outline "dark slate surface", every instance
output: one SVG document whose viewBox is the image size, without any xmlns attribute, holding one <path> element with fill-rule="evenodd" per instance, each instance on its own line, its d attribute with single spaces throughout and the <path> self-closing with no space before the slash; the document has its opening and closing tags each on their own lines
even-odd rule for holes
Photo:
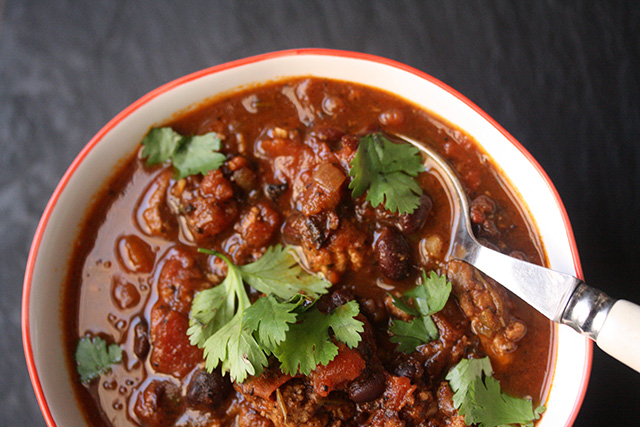
<svg viewBox="0 0 640 427">
<path fill-rule="evenodd" d="M 46 203 L 59 178 L 85 143 L 114 115 L 148 91 L 172 79 L 209 66 L 263 52 L 298 47 L 324 47 L 372 53 L 401 61 L 432 74 L 465 94 L 511 132 L 542 164 L 558 188 L 572 221 L 587 281 L 613 295 L 640 302 L 640 282 L 636 274 L 640 252 L 640 15 L 639 2 L 482 2 L 375 2 L 349 1 L 100 2 L 0 1 L 0 281 L 2 292 L 0 299 L 0 425 L 44 426 L 27 374 L 20 338 L 20 307 L 23 272 L 32 235 Z M 640 396 L 640 375 L 613 361 L 596 348 L 590 387 L 576 425 L 636 425 Z"/>
</svg>

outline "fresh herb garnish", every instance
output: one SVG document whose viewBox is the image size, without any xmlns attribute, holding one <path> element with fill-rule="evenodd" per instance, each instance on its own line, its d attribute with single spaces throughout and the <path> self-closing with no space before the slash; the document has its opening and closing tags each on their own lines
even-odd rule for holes
<svg viewBox="0 0 640 427">
<path fill-rule="evenodd" d="M 363 331 L 363 323 L 355 318 L 359 312 L 358 304 L 354 301 L 350 301 L 338 307 L 330 313 L 324 315 L 314 306 L 298 315 L 298 322 L 291 325 L 286 337 L 274 350 L 275 355 L 281 363 L 281 370 L 287 374 L 294 375 L 298 372 L 306 376 L 319 365 L 327 365 L 338 353 L 338 347 L 330 340 L 329 329 L 333 331 L 334 337 L 351 348 L 356 347 L 361 339 L 360 335 Z"/>
<path fill-rule="evenodd" d="M 147 165 L 150 166 L 171 160 L 173 165 L 176 178 L 180 179 L 190 175 L 203 174 L 220 167 L 225 159 L 224 154 L 220 153 L 221 142 L 219 137 L 214 131 L 203 135 L 185 136 L 179 134 L 169 127 L 161 128 L 152 128 L 144 138 L 142 142 L 143 147 L 142 157 L 147 159 Z"/>
<path fill-rule="evenodd" d="M 383 203 L 386 209 L 392 212 L 405 213 L 411 213 L 419 206 L 422 189 L 415 179 L 418 174 L 425 170 L 418 148 L 406 143 L 397 144 L 390 141 L 378 132 L 361 138 L 356 154 L 350 164 L 349 174 L 353 179 L 349 185 L 353 198 L 358 197 L 367 192 L 366 199 L 375 207 Z"/>
<path fill-rule="evenodd" d="M 249 375 L 259 375 L 267 364 L 267 357 L 272 354 L 281 362 L 281 371 L 294 375 L 298 372 L 307 375 L 319 364 L 326 364 L 334 358 L 338 351 L 337 346 L 329 339 L 329 328 L 335 338 L 351 347 L 357 346 L 364 325 L 354 317 L 359 313 L 357 304 L 353 301 L 335 309 L 332 313 L 323 314 L 313 304 L 318 296 L 327 292 L 330 282 L 306 272 L 299 266 L 289 249 L 279 245 L 268 249 L 258 261 L 242 266 L 235 266 L 224 255 L 200 248 L 201 252 L 220 257 L 228 266 L 227 276 L 220 285 L 198 293 L 192 302 L 189 336 L 192 344 L 204 349 L 206 370 L 211 371 L 220 365 L 223 372 L 228 372 L 233 380 L 241 383 Z M 245 282 L 266 295 L 251 304 L 245 289 Z"/>
<path fill-rule="evenodd" d="M 106 341 L 99 337 L 91 338 L 87 336 L 79 340 L 75 354 L 77 367 L 77 371 L 80 376 L 81 382 L 88 383 L 110 369 L 111 365 L 120 362 L 122 358 L 122 348 L 116 344 L 107 345 Z"/>
<path fill-rule="evenodd" d="M 537 420 L 545 409 L 542 405 L 534 409 L 531 401 L 510 396 L 501 392 L 499 382 L 491 375 L 493 373 L 489 357 L 479 359 L 463 359 L 453 368 L 449 372 L 446 377 L 454 393 L 453 398 L 454 407 L 458 409 L 460 414 L 464 416 L 466 425 L 470 426 L 474 424 L 480 427 L 492 427 L 519 424 L 523 426 L 533 426 L 533 421 Z"/>
<path fill-rule="evenodd" d="M 393 320 L 389 330 L 393 334 L 390 338 L 391 342 L 398 343 L 398 350 L 407 353 L 414 351 L 418 346 L 438 338 L 438 331 L 431 315 L 441 310 L 447 302 L 451 289 L 451 284 L 444 276 L 440 276 L 432 271 L 428 277 L 423 269 L 421 283 L 411 290 L 407 292 L 400 298 L 393 297 L 394 305 L 408 314 L 415 316 L 411 321 Z"/>
</svg>

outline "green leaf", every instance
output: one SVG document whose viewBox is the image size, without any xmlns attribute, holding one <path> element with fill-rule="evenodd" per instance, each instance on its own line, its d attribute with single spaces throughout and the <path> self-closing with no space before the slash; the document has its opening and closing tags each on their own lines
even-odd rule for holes
<svg viewBox="0 0 640 427">
<path fill-rule="evenodd" d="M 257 335 L 257 341 L 260 343 L 261 347 L 271 353 L 276 346 L 284 340 L 291 324 L 296 322 L 296 314 L 292 312 L 298 305 L 292 302 L 278 302 L 272 294 L 259 299 L 245 311 L 244 318 L 245 327 Z"/>
<path fill-rule="evenodd" d="M 315 298 L 325 293 L 330 286 L 330 282 L 318 276 L 307 272 L 299 265 L 290 248 L 276 245 L 268 248 L 261 258 L 252 263 L 239 267 L 244 280 L 255 289 L 266 294 L 273 294 L 284 300 L 288 300 L 299 293 Z"/>
<path fill-rule="evenodd" d="M 517 424 L 524 425 L 531 425 L 545 409 L 542 405 L 534 410 L 531 401 L 507 395 L 500 390 L 500 383 L 492 376 L 492 368 L 488 358 L 481 359 L 463 359 L 447 374 L 446 378 L 454 392 L 453 401 L 454 405 L 465 418 L 465 424 L 470 425 L 475 424 L 481 427 L 491 427 Z"/>
<path fill-rule="evenodd" d="M 141 157 L 146 158 L 149 166 L 171 160 L 173 164 L 176 178 L 180 179 L 190 175 L 203 174 L 219 168 L 225 160 L 225 156 L 219 152 L 221 145 L 220 138 L 214 131 L 203 135 L 185 136 L 179 134 L 169 127 L 152 128 L 142 140 L 143 149 Z"/>
<path fill-rule="evenodd" d="M 232 381 L 242 382 L 250 375 L 259 375 L 268 362 L 266 356 L 252 335 L 247 329 L 243 322 L 243 313 L 239 311 L 234 317 L 206 341 L 204 346 L 205 366 L 210 373 L 220 364 L 222 373 L 228 372 Z"/>
<path fill-rule="evenodd" d="M 389 329 L 393 335 L 389 338 L 392 343 L 398 343 L 398 350 L 407 353 L 413 352 L 418 346 L 438 338 L 438 333 L 437 328 L 430 317 L 417 317 L 408 322 L 397 320 L 393 321 Z"/>
<path fill-rule="evenodd" d="M 381 133 L 374 133 L 361 138 L 356 154 L 351 162 L 349 174 L 353 179 L 349 185 L 353 198 L 358 197 L 367 192 L 365 199 L 375 207 L 384 203 L 385 208 L 393 212 L 404 213 L 411 213 L 419 206 L 422 190 L 416 180 L 417 175 L 424 170 L 423 160 L 418 149 L 410 144 L 396 144 L 388 140 Z"/>
<path fill-rule="evenodd" d="M 474 382 L 476 378 L 481 378 L 483 374 L 489 377 L 493 372 L 489 358 L 486 357 L 481 359 L 463 359 L 453 368 L 449 372 L 446 376 L 454 393 L 453 399 L 454 407 L 459 408 L 468 394 L 468 389 Z"/>
<path fill-rule="evenodd" d="M 360 335 L 364 330 L 363 323 L 355 318 L 359 313 L 359 307 L 356 301 L 350 301 L 338 307 L 328 316 L 327 323 L 332 330 L 336 339 L 346 344 L 348 347 L 353 348 L 357 346 L 361 339 Z"/>
<path fill-rule="evenodd" d="M 191 344 L 202 348 L 207 338 L 214 333 L 233 318 L 236 307 L 236 294 L 230 291 L 228 286 L 221 285 L 199 292 L 195 297 L 192 302 L 190 321 L 190 326 L 187 332 L 189 336 Z"/>
<path fill-rule="evenodd" d="M 393 297 L 393 302 L 396 307 L 415 317 L 410 321 L 393 320 L 389 329 L 392 334 L 390 341 L 398 344 L 398 350 L 407 353 L 414 351 L 418 346 L 438 338 L 439 334 L 437 328 L 431 316 L 439 311 L 445 306 L 451 291 L 451 285 L 444 276 L 440 276 L 432 271 L 428 277 L 423 269 L 421 283 L 411 290 L 407 292 L 400 298 Z"/>
<path fill-rule="evenodd" d="M 168 127 L 164 127 L 160 128 L 152 128 L 143 139 L 142 144 L 143 146 L 142 157 L 147 159 L 147 165 L 151 166 L 160 163 L 162 163 L 171 159 L 179 144 L 183 137 L 172 129 Z"/>
<path fill-rule="evenodd" d="M 203 175 L 212 170 L 218 169 L 224 162 L 225 156 L 221 153 L 217 152 L 220 148 L 220 140 L 216 133 L 211 132 L 207 134 L 199 136 L 185 137 L 178 148 L 174 153 L 172 159 L 174 167 L 176 170 L 176 178 L 180 179 L 191 175 L 195 175 L 199 173 Z"/>
<path fill-rule="evenodd" d="M 337 347 L 329 338 L 329 328 L 333 331 L 334 337 L 350 346 L 358 345 L 363 327 L 362 322 L 355 319 L 359 311 L 355 300 L 338 308 L 329 315 L 322 314 L 314 307 L 312 298 L 326 292 L 330 283 L 304 271 L 298 264 L 288 249 L 279 245 L 268 249 L 258 261 L 244 266 L 236 266 L 225 256 L 217 252 L 198 248 L 199 252 L 219 257 L 227 263 L 227 276 L 218 286 L 199 292 L 193 300 L 190 315 L 190 326 L 187 333 L 192 344 L 204 349 L 205 368 L 210 372 L 219 366 L 224 374 L 228 372 L 234 381 L 242 382 L 250 375 L 259 375 L 267 364 L 267 355 L 274 354 L 295 372 L 301 364 L 308 373 L 320 363 L 326 364 L 337 355 Z M 245 282 L 267 295 L 251 303 L 245 289 Z"/>
<path fill-rule="evenodd" d="M 122 348 L 116 344 L 107 345 L 106 341 L 99 337 L 91 338 L 87 336 L 79 340 L 75 355 L 78 372 L 83 383 L 88 383 L 110 369 L 111 365 L 120 362 L 122 357 Z"/>
<path fill-rule="evenodd" d="M 423 269 L 422 274 L 422 283 L 404 294 L 405 297 L 413 298 L 420 314 L 423 316 L 428 316 L 438 312 L 445 306 L 451 292 L 452 286 L 447 280 L 445 276 L 440 276 L 432 270 L 428 277 Z"/>
<path fill-rule="evenodd" d="M 298 323 L 291 325 L 284 341 L 274 349 L 274 353 L 280 362 L 282 372 L 291 375 L 295 375 L 299 372 L 306 376 L 319 365 L 327 365 L 338 353 L 338 347 L 330 340 L 329 329 L 333 332 L 335 338 L 353 348 L 362 340 L 360 334 L 363 330 L 363 323 L 355 319 L 359 311 L 356 301 L 350 301 L 328 314 L 324 314 L 314 307 L 298 315 Z"/>
</svg>

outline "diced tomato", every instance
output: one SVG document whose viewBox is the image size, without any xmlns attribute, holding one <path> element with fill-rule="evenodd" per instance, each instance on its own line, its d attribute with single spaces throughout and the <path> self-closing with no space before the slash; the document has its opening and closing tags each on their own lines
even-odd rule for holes
<svg viewBox="0 0 640 427">
<path fill-rule="evenodd" d="M 311 372 L 310 377 L 315 392 L 321 396 L 326 396 L 332 391 L 357 378 L 365 367 L 365 362 L 361 355 L 355 350 L 348 348 L 345 344 L 339 343 L 339 352 L 335 358 L 326 365 L 321 365 Z"/>
<path fill-rule="evenodd" d="M 287 382 L 293 377 L 290 375 L 280 372 L 280 370 L 270 370 L 257 377 L 253 377 L 244 382 L 241 386 L 245 392 L 252 394 L 267 400 L 273 400 L 272 395 L 279 387 Z"/>
<path fill-rule="evenodd" d="M 164 306 L 155 306 L 151 314 L 151 340 L 153 347 L 150 360 L 152 366 L 157 372 L 172 375 L 178 378 L 182 378 L 194 368 L 197 364 L 203 360 L 203 351 L 191 345 L 186 332 L 189 326 L 187 318 L 179 313 Z"/>
</svg>

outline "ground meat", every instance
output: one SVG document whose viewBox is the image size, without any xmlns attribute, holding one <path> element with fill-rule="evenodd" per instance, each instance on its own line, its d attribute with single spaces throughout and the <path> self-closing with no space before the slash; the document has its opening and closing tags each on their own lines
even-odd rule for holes
<svg viewBox="0 0 640 427">
<path fill-rule="evenodd" d="M 459 415 L 453 404 L 453 392 L 447 382 L 442 382 L 438 388 L 437 393 L 437 397 L 438 407 L 444 416 L 443 423 L 439 425 L 450 427 L 467 427 L 463 417 Z"/>
<path fill-rule="evenodd" d="M 248 247 L 255 249 L 259 248 L 263 246 L 267 246 L 273 235 L 280 225 L 280 215 L 270 206 L 264 202 L 260 202 L 246 210 L 242 213 L 239 220 L 234 227 L 234 230 L 238 232 L 245 242 Z"/>
<path fill-rule="evenodd" d="M 525 336 L 526 330 L 525 324 L 511 315 L 512 307 L 503 288 L 468 264 L 460 261 L 453 261 L 448 264 L 447 275 L 452 284 L 452 291 L 456 297 L 462 310 L 470 320 L 472 329 L 479 338 L 485 351 L 492 356 L 492 362 L 502 369 L 512 361 L 513 353 L 517 348 L 517 342 Z"/>
<path fill-rule="evenodd" d="M 232 225 L 238 214 L 238 208 L 237 201 L 233 198 L 234 192 L 232 184 L 223 174 L 221 169 L 209 171 L 202 179 L 199 175 L 193 175 L 176 182 L 170 191 L 172 198 L 168 201 L 173 211 L 182 221 L 185 226 L 183 230 L 189 239 L 199 242 L 216 235 Z"/>
<path fill-rule="evenodd" d="M 299 426 L 320 427 L 340 425 L 340 421 L 345 421 L 351 419 L 355 412 L 355 404 L 347 399 L 337 400 L 325 405 L 325 399 L 314 392 L 312 387 L 301 379 L 293 379 L 280 387 L 277 391 L 278 395 L 275 400 L 264 399 L 256 395 L 244 393 L 241 387 L 236 386 L 236 390 L 243 392 L 243 398 L 261 415 L 269 419 L 277 427 L 294 427 Z"/>
<path fill-rule="evenodd" d="M 334 230 L 323 230 L 323 243 L 318 246 L 318 236 L 317 231 L 310 227 L 306 217 L 302 215 L 292 218 L 286 225 L 285 233 L 289 233 L 297 239 L 305 255 L 305 261 L 310 270 L 320 272 L 331 282 L 336 283 L 346 270 L 358 271 L 364 264 L 371 249 L 366 243 L 367 235 L 346 219 L 339 222 L 339 226 Z"/>
</svg>

